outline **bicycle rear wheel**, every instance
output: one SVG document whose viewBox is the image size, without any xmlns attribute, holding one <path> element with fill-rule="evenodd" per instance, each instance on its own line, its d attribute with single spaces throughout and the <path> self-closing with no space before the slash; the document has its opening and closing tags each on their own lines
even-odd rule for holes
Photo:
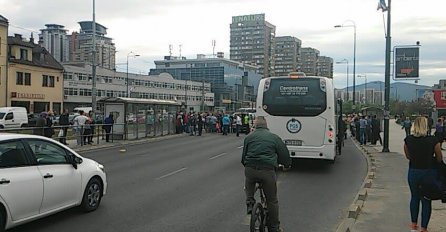
<svg viewBox="0 0 446 232">
<path fill-rule="evenodd" d="M 265 225 L 264 218 L 265 218 L 264 214 L 263 207 L 260 203 L 256 203 L 253 208 L 251 216 L 250 225 L 250 232 L 265 232 Z"/>
</svg>

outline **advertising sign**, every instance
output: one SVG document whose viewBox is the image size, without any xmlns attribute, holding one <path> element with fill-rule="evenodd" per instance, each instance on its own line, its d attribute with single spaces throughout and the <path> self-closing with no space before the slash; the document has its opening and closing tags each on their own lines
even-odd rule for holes
<svg viewBox="0 0 446 232">
<path fill-rule="evenodd" d="M 417 99 L 424 99 L 429 101 L 434 102 L 434 94 L 432 90 L 430 89 L 417 89 L 416 92 Z"/>
<path fill-rule="evenodd" d="M 395 66 L 394 64 L 395 72 L 395 79 L 405 79 L 418 78 L 419 76 L 419 48 L 417 47 L 396 47 L 395 50 Z"/>
<path fill-rule="evenodd" d="M 435 104 L 436 102 L 436 108 L 439 109 L 446 109 L 446 90 L 433 90 L 434 94 Z"/>
</svg>

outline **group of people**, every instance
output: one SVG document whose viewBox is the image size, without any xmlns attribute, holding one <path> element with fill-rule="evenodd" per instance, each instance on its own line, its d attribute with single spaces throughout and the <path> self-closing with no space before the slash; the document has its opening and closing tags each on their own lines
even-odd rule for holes
<svg viewBox="0 0 446 232">
<path fill-rule="evenodd" d="M 345 123 L 350 126 L 351 136 L 357 140 L 361 145 L 365 145 L 369 143 L 373 145 L 376 145 L 378 141 L 382 146 L 381 129 L 381 120 L 375 115 L 362 115 L 352 114 L 347 117 Z"/>
<path fill-rule="evenodd" d="M 60 115 L 59 120 L 59 124 L 60 128 L 59 133 L 57 137 L 60 143 L 67 145 L 68 130 L 70 127 L 73 129 L 73 133 L 77 141 L 77 145 L 93 144 L 93 138 L 95 131 L 95 124 L 99 124 L 92 118 L 92 112 L 87 113 L 79 110 L 79 115 L 75 116 L 73 120 L 70 122 L 69 114 L 69 110 L 64 110 L 64 112 Z M 33 129 L 33 134 L 47 137 L 52 138 L 55 134 L 55 129 L 53 121 L 53 117 L 54 115 L 52 111 L 40 113 L 36 121 L 35 129 Z M 109 142 L 110 138 L 110 133 L 112 129 L 112 125 L 114 124 L 113 115 L 111 114 L 102 122 L 98 122 L 103 124 L 101 129 L 104 130 L 105 138 L 106 142 Z"/>
<path fill-rule="evenodd" d="M 250 119 L 248 115 L 241 115 L 235 114 L 231 115 L 227 114 L 201 113 L 190 112 L 186 114 L 187 113 L 181 112 L 176 113 L 176 134 L 184 133 L 188 133 L 192 136 L 196 135 L 201 136 L 203 131 L 206 131 L 208 133 L 220 133 L 223 135 L 227 135 L 230 133 L 235 133 L 238 137 L 243 128 L 247 135 L 250 130 Z"/>
</svg>

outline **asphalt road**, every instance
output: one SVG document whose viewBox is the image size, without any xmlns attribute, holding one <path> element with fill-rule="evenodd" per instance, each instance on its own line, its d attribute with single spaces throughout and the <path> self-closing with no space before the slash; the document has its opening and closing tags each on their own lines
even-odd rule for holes
<svg viewBox="0 0 446 232">
<path fill-rule="evenodd" d="M 109 185 L 108 192 L 97 211 L 86 214 L 77 209 L 72 209 L 16 228 L 10 231 L 19 232 L 68 232 L 91 231 L 110 232 L 114 231 L 125 232 L 235 232 L 249 231 L 243 188 L 244 182 L 244 169 L 240 163 L 241 147 L 244 137 L 213 135 L 205 134 L 201 137 L 184 136 L 140 145 L 128 146 L 126 153 L 120 153 L 118 148 L 82 153 L 83 156 L 95 159 L 105 165 Z M 347 208 L 351 204 L 365 177 L 367 168 L 366 161 L 351 141 L 346 141 L 343 153 L 333 165 L 317 162 L 300 161 L 292 170 L 279 174 L 278 186 L 280 209 L 280 217 L 284 231 L 334 231 L 346 213 Z"/>
</svg>

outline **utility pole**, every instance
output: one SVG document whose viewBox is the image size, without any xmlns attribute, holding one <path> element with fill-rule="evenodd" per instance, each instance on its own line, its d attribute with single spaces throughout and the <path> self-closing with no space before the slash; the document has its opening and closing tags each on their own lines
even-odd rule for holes
<svg viewBox="0 0 446 232">
<path fill-rule="evenodd" d="M 93 0 L 93 22 L 92 31 L 93 29 L 92 38 L 92 104 L 93 120 L 95 117 L 95 113 L 97 109 L 97 105 L 96 98 L 97 94 L 96 87 L 96 39 L 95 41 L 96 33 L 96 29 L 95 10 L 95 0 Z"/>
<path fill-rule="evenodd" d="M 385 65 L 385 104 L 384 111 L 385 109 L 384 118 L 384 135 L 383 148 L 382 152 L 390 152 L 389 147 L 389 121 L 390 107 L 389 109 L 390 101 L 390 61 L 391 53 L 390 55 L 391 49 L 391 0 L 388 0 L 387 13 L 387 25 L 386 42 Z"/>
</svg>

